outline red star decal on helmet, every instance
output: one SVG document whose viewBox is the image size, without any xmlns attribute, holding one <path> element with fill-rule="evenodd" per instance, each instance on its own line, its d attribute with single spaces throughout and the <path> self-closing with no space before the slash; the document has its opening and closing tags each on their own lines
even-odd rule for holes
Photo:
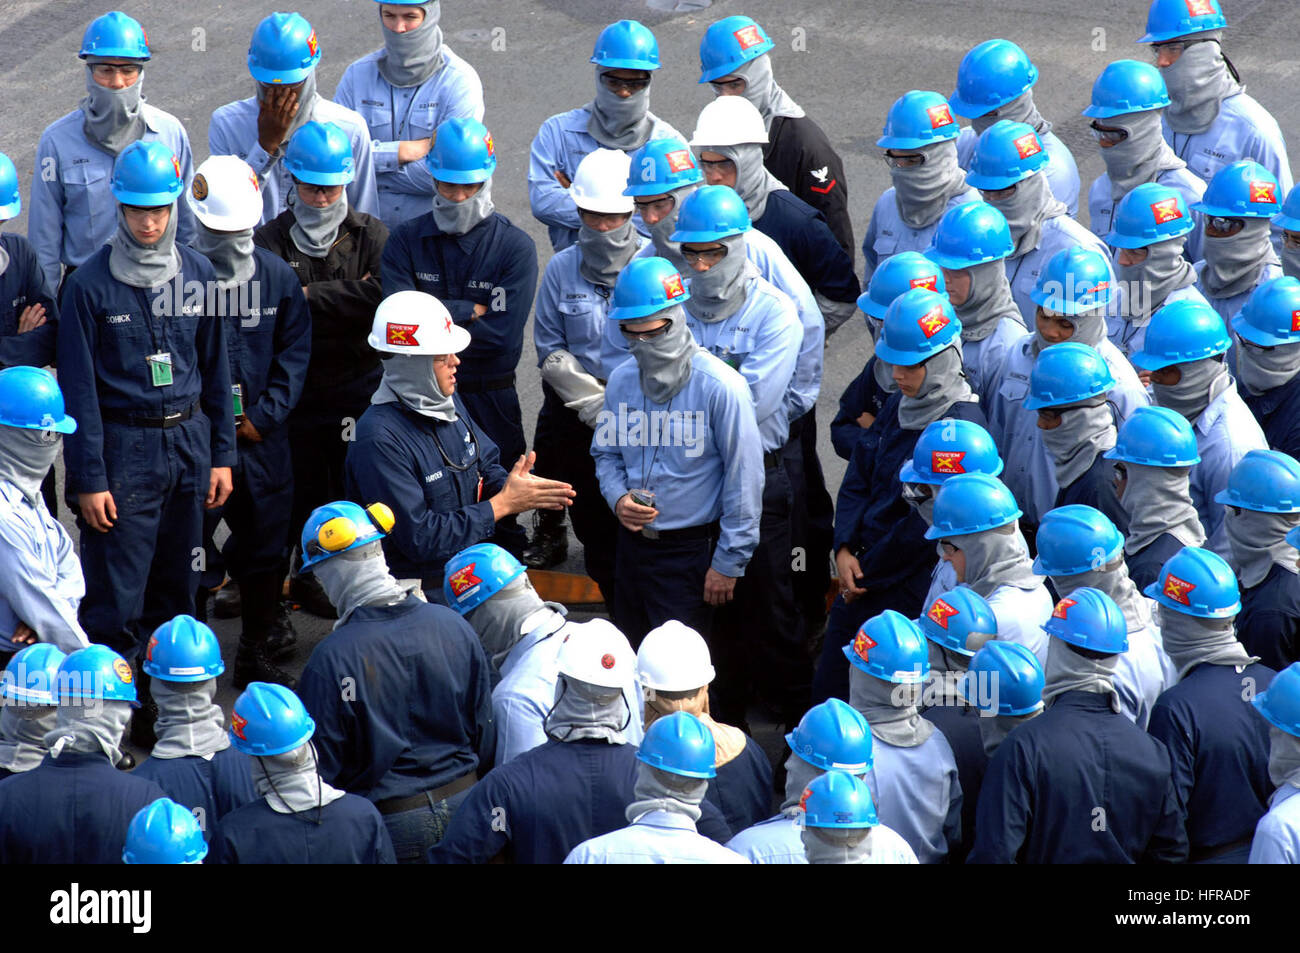
<svg viewBox="0 0 1300 953">
<path fill-rule="evenodd" d="M 675 273 L 660 280 L 665 291 L 666 297 L 670 300 L 681 297 L 686 294 L 680 274 Z"/>
<path fill-rule="evenodd" d="M 1197 586 L 1171 574 L 1167 575 L 1161 592 L 1174 601 L 1184 605 L 1190 605 L 1189 594 Z"/>
<path fill-rule="evenodd" d="M 675 150 L 665 154 L 665 159 L 671 172 L 675 173 L 685 171 L 696 167 L 691 154 L 689 150 Z"/>
<path fill-rule="evenodd" d="M 480 584 L 482 580 L 474 574 L 476 563 L 471 563 L 453 573 L 448 578 L 448 583 L 454 595 L 458 597 Z"/>
<path fill-rule="evenodd" d="M 926 110 L 932 129 L 936 129 L 944 126 L 949 125 L 953 122 L 948 104 L 945 103 L 930 107 Z"/>
<path fill-rule="evenodd" d="M 1296 310 L 1292 312 L 1291 319 L 1291 331 L 1300 331 L 1300 310 Z"/>
<path fill-rule="evenodd" d="M 1064 598 L 1057 603 L 1053 610 L 1052 617 L 1060 619 L 1067 619 L 1069 609 L 1077 604 L 1077 600 Z"/>
<path fill-rule="evenodd" d="M 966 453 L 965 451 L 931 451 L 931 469 L 933 473 L 954 474 L 961 474 L 967 472 L 962 462 Z"/>
<path fill-rule="evenodd" d="M 754 46 L 759 45 L 763 42 L 763 37 L 755 23 L 744 27 L 739 30 L 734 31 L 733 35 L 736 39 L 742 52 Z"/>
<path fill-rule="evenodd" d="M 146 656 L 146 660 L 152 661 L 153 652 L 155 647 L 160 643 L 156 636 L 151 636 L 151 637 L 147 646 Z"/>
<path fill-rule="evenodd" d="M 1020 158 L 1024 159 L 1040 153 L 1042 149 L 1036 134 L 1031 132 L 1015 139 L 1013 143 Z"/>
<path fill-rule="evenodd" d="M 804 789 L 799 801 L 799 810 L 806 812 L 806 803 L 812 794 L 811 787 Z"/>
<path fill-rule="evenodd" d="M 1183 217 L 1183 213 L 1178 207 L 1178 201 L 1176 197 L 1172 197 L 1149 204 L 1156 225 L 1160 225 Z"/>
<path fill-rule="evenodd" d="M 1187 9 L 1190 16 L 1201 16 L 1214 15 L 1216 11 L 1213 6 L 1212 0 L 1185 0 Z"/>
<path fill-rule="evenodd" d="M 944 314 L 941 306 L 937 305 L 916 322 L 926 338 L 931 338 L 950 323 L 950 319 Z"/>
<path fill-rule="evenodd" d="M 932 291 L 937 291 L 937 287 L 938 275 L 932 275 L 917 277 L 910 279 L 909 284 L 910 288 L 925 288 Z"/>
<path fill-rule="evenodd" d="M 1257 203 L 1276 204 L 1276 185 L 1272 182 L 1257 180 L 1250 183 L 1250 202 Z"/>
<path fill-rule="evenodd" d="M 319 49 L 319 44 L 314 28 L 307 39 L 307 44 L 310 57 L 315 57 Z"/>
<path fill-rule="evenodd" d="M 247 719 L 242 717 L 236 712 L 232 712 L 231 721 L 231 729 L 235 735 L 241 739 L 246 741 L 247 739 L 244 733 L 244 729 L 247 724 Z"/>
<path fill-rule="evenodd" d="M 484 142 L 488 156 L 490 157 L 495 155 L 494 139 L 489 132 L 485 137 Z"/>
<path fill-rule="evenodd" d="M 953 616 L 960 614 L 959 610 L 952 606 L 942 599 L 937 599 L 927 612 L 927 617 L 929 618 L 945 630 L 949 629 L 948 623 L 948 619 Z"/>
<path fill-rule="evenodd" d="M 863 661 L 867 661 L 870 649 L 877 647 L 877 643 L 866 634 L 865 631 L 860 630 L 856 635 L 853 644 L 853 650 Z"/>
<path fill-rule="evenodd" d="M 604 669 L 608 670 L 614 668 L 616 664 L 616 660 L 613 654 L 605 653 L 601 659 L 601 664 Z"/>
<path fill-rule="evenodd" d="M 418 325 L 412 324 L 403 324 L 388 322 L 386 326 L 386 344 L 390 346 L 411 347 L 420 346 L 414 334 L 418 329 Z"/>
</svg>

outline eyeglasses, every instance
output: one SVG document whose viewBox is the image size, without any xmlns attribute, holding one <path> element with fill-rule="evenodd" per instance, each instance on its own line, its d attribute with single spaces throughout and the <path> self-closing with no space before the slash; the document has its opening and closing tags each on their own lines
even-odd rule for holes
<svg viewBox="0 0 1300 953">
<path fill-rule="evenodd" d="M 1207 42 L 1214 42 L 1210 40 L 1179 40 L 1152 44 L 1151 50 L 1154 59 L 1159 60 L 1163 54 L 1167 56 L 1171 63 L 1182 55 L 1188 47 Z"/>
<path fill-rule="evenodd" d="M 1114 144 L 1123 141 L 1128 138 L 1128 132 L 1122 129 L 1103 127 L 1094 121 L 1090 125 L 1090 130 L 1094 138 L 1099 142 L 1106 142 Z"/>
<path fill-rule="evenodd" d="M 712 160 L 700 159 L 700 165 L 707 169 L 725 169 L 729 167 L 734 170 L 734 162 L 729 159 Z"/>
<path fill-rule="evenodd" d="M 727 254 L 727 249 L 724 245 L 715 248 L 697 249 L 688 249 L 682 246 L 681 253 L 684 260 L 687 264 L 705 263 L 711 266 L 723 260 Z"/>
<path fill-rule="evenodd" d="M 625 90 L 634 93 L 647 89 L 651 82 L 649 77 L 633 79 L 626 79 L 616 76 L 609 72 L 601 73 L 601 82 L 608 89 L 617 93 Z"/>
<path fill-rule="evenodd" d="M 945 541 L 941 541 L 940 546 L 944 554 L 950 556 L 960 551 L 960 549 L 950 542 Z"/>
<path fill-rule="evenodd" d="M 716 95 L 739 95 L 743 93 L 746 87 L 746 81 L 742 78 L 737 78 L 733 79 L 722 79 L 709 82 Z"/>
<path fill-rule="evenodd" d="M 926 159 L 925 154 L 905 154 L 901 155 L 885 152 L 882 157 L 883 161 L 891 168 L 915 168 L 921 166 L 925 163 Z"/>
<path fill-rule="evenodd" d="M 629 220 L 631 213 L 602 213 L 579 209 L 579 216 L 582 224 L 590 228 L 595 229 L 605 226 L 616 228 L 621 226 Z"/>
<path fill-rule="evenodd" d="M 1275 346 L 1260 345 L 1238 334 L 1237 338 L 1241 345 L 1245 348 L 1252 351 L 1265 352 L 1273 350 Z"/>
<path fill-rule="evenodd" d="M 634 204 L 638 213 L 644 216 L 648 212 L 654 212 L 662 218 L 671 212 L 675 206 L 675 196 L 668 195 L 664 197 L 645 200 L 634 199 Z"/>
<path fill-rule="evenodd" d="M 668 320 L 658 327 L 647 330 L 637 331 L 630 330 L 626 325 L 620 325 L 620 329 L 623 335 L 630 340 L 651 340 L 660 336 L 667 332 L 671 326 L 672 322 Z"/>
<path fill-rule="evenodd" d="M 1300 232 L 1288 231 L 1283 231 L 1283 243 L 1286 248 L 1300 248 Z"/>
<path fill-rule="evenodd" d="M 91 66 L 92 74 L 98 79 L 111 79 L 115 76 L 121 76 L 127 79 L 135 79 L 141 74 L 143 66 L 136 64 L 121 64 L 99 63 Z"/>
<path fill-rule="evenodd" d="M 980 190 L 981 194 L 985 201 L 992 202 L 1009 199 L 1017 192 L 1018 182 L 1004 189 L 992 190 Z"/>
<path fill-rule="evenodd" d="M 1116 462 L 1114 465 L 1114 471 L 1117 477 L 1122 480 L 1127 478 L 1127 468 L 1124 463 Z"/>
<path fill-rule="evenodd" d="M 435 365 L 452 365 L 452 358 L 456 356 L 453 354 L 447 354 L 445 355 L 434 355 L 431 362 Z M 459 364 L 459 360 L 458 358 L 454 364 Z"/>
<path fill-rule="evenodd" d="M 1059 408 L 1040 408 L 1037 412 L 1038 418 L 1046 422 L 1059 422 L 1066 412 L 1081 409 L 1077 407 L 1061 407 Z"/>
<path fill-rule="evenodd" d="M 344 188 L 340 185 L 317 185 L 300 181 L 296 181 L 296 185 L 299 192 L 308 195 L 319 195 L 328 197 L 334 190 Z"/>
<path fill-rule="evenodd" d="M 1209 228 L 1215 231 L 1223 233 L 1229 236 L 1235 234 L 1243 229 L 1245 224 L 1244 219 L 1219 216 L 1211 216 L 1206 221 Z"/>
</svg>

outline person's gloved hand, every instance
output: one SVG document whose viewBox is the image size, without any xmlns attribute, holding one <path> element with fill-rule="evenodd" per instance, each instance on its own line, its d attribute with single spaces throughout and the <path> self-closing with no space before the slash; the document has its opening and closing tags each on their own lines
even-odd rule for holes
<svg viewBox="0 0 1300 953">
<path fill-rule="evenodd" d="M 604 405 L 604 394 L 600 393 L 578 398 L 565 403 L 566 407 L 576 412 L 584 424 L 595 429 L 599 415 Z"/>
</svg>

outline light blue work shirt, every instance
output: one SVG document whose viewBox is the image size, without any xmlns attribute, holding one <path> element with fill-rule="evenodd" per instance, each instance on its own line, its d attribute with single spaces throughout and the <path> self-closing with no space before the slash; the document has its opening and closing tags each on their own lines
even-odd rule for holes
<svg viewBox="0 0 1300 953">
<path fill-rule="evenodd" d="M 215 155 L 235 155 L 246 161 L 257 173 L 262 189 L 264 211 L 260 224 L 269 222 L 287 209 L 287 196 L 295 190 L 292 177 L 282 160 L 284 155 L 269 156 L 258 142 L 257 122 L 260 106 L 256 96 L 221 106 L 213 112 L 209 128 L 210 154 Z M 311 121 L 333 123 L 341 128 L 351 141 L 354 164 L 354 179 L 346 186 L 349 208 L 371 215 L 378 215 L 379 209 L 371 150 L 371 137 L 364 120 L 358 113 L 318 94 L 312 108 Z"/>
<path fill-rule="evenodd" d="M 78 108 L 46 127 L 39 141 L 28 209 L 28 239 L 35 251 L 48 287 L 56 295 L 60 285 L 62 264 L 78 268 L 117 232 L 117 203 L 110 190 L 116 157 L 91 144 L 83 130 L 85 115 Z M 193 175 L 193 160 L 186 129 L 174 116 L 143 102 L 142 113 L 146 128 L 141 141 L 157 141 L 166 145 L 177 159 L 187 192 Z M 176 244 L 191 245 L 195 232 L 195 219 L 184 197 L 178 203 Z"/>
<path fill-rule="evenodd" d="M 1029 333 L 1018 319 L 1007 316 L 1000 318 L 993 333 L 979 341 L 963 341 L 962 348 L 963 368 L 969 385 L 979 398 L 982 407 L 987 407 L 991 390 L 996 388 L 1008 352 Z"/>
<path fill-rule="evenodd" d="M 1130 319 L 1127 304 L 1128 288 L 1121 282 L 1115 305 L 1106 315 L 1108 341 L 1127 359 L 1131 360 L 1132 355 L 1142 350 L 1150 318 L 1149 314 L 1142 323 L 1136 324 Z M 1168 305 L 1180 300 L 1190 300 L 1208 303 L 1193 282 L 1175 290 L 1167 296 L 1161 306 Z"/>
<path fill-rule="evenodd" d="M 666 404 L 654 402 L 642 392 L 636 360 L 625 361 L 610 375 L 591 446 L 601 491 L 611 510 L 632 487 L 655 491 L 658 513 L 652 527 L 658 531 L 704 526 L 720 521 L 720 534 L 711 564 L 715 571 L 730 578 L 742 577 L 758 540 L 765 475 L 753 401 L 743 376 L 706 351 L 698 348 L 692 356 L 692 373 L 682 389 Z"/>
<path fill-rule="evenodd" d="M 1252 864 L 1300 864 L 1300 799 L 1295 796 L 1300 792 L 1300 788 L 1288 784 L 1276 789 L 1270 799 L 1270 809 L 1257 823 L 1248 862 Z"/>
<path fill-rule="evenodd" d="M 753 864 L 806 864 L 807 860 L 802 840 L 802 811 L 795 807 L 752 826 L 737 834 L 726 844 L 727 848 L 745 857 Z"/>
<path fill-rule="evenodd" d="M 1234 381 L 1210 403 L 1196 421 L 1194 427 L 1201 462 L 1191 468 L 1189 480 L 1190 495 L 1207 537 L 1205 547 L 1215 552 L 1235 567 L 1236 563 L 1225 527 L 1225 505 L 1214 501 L 1216 495 L 1226 489 L 1231 471 L 1247 452 L 1257 449 L 1268 449 L 1268 443 L 1256 419 L 1239 395 Z"/>
<path fill-rule="evenodd" d="M 39 641 L 52 644 L 67 653 L 86 647 L 89 641 L 78 620 L 78 607 L 85 594 L 85 583 L 76 549 L 67 531 L 49 512 L 42 497 L 38 495 L 35 504 L 27 500 L 16 486 L 7 481 L 0 481 L 0 651 L 15 652 L 25 647 L 11 640 L 18 622 L 23 622 L 35 632 Z"/>
<path fill-rule="evenodd" d="M 1240 159 L 1251 159 L 1268 169 L 1278 180 L 1279 188 L 1278 201 L 1282 201 L 1292 188 L 1293 182 L 1285 141 L 1276 119 L 1251 96 L 1243 92 L 1229 97 L 1221 101 L 1218 115 L 1205 132 L 1194 134 L 1176 134 L 1170 128 L 1166 117 L 1162 117 L 1163 136 L 1176 154 L 1187 163 L 1189 169 L 1207 183 L 1223 168 Z"/>
<path fill-rule="evenodd" d="M 922 744 L 912 747 L 899 747 L 873 737 L 874 764 L 865 777 L 872 794 L 880 822 L 894 831 L 909 845 L 920 864 L 941 863 L 961 839 L 961 805 L 963 796 L 953 752 L 943 732 L 936 729 Z"/>
<path fill-rule="evenodd" d="M 1033 652 L 1041 665 L 1046 669 L 1049 637 L 1042 627 L 1048 621 L 1055 607 L 1052 597 L 1045 584 L 1040 583 L 1034 589 L 1025 589 L 1009 585 L 1000 585 L 985 599 L 997 620 L 997 640 L 1018 643 Z"/>
<path fill-rule="evenodd" d="M 1147 729 L 1151 714 L 1160 695 L 1170 685 L 1166 684 L 1163 652 L 1157 640 L 1158 634 L 1147 616 L 1146 623 L 1135 627 L 1130 621 L 1127 651 L 1119 654 L 1112 682 L 1119 696 L 1122 712 L 1143 730 Z M 1142 606 L 1140 611 L 1147 614 L 1146 606 Z"/>
<path fill-rule="evenodd" d="M 574 848 L 563 862 L 568 864 L 748 864 L 748 859 L 697 833 L 694 821 L 682 813 L 654 810 L 638 816 L 628 827 L 585 841 Z"/>
<path fill-rule="evenodd" d="M 1023 316 L 1027 328 L 1035 328 L 1036 305 L 1031 296 L 1042 272 L 1053 257 L 1060 251 L 1078 246 L 1098 253 L 1106 260 L 1110 274 L 1108 279 L 1113 287 L 1116 279 L 1110 260 L 1109 250 L 1103 242 L 1075 220 L 1065 215 L 1059 215 L 1043 220 L 1038 246 L 1017 257 L 1005 259 L 1005 266 L 1013 297 Z"/>
<path fill-rule="evenodd" d="M 1244 306 L 1255 289 L 1261 284 L 1283 275 L 1281 264 L 1267 263 L 1261 266 L 1255 283 L 1247 290 L 1228 297 L 1214 297 L 1202 282 L 1201 277 L 1206 266 L 1203 260 L 1194 265 L 1197 276 L 1196 288 L 1223 319 L 1227 328 L 1231 329 L 1233 320 Z"/>
<path fill-rule="evenodd" d="M 892 186 L 885 190 L 876 202 L 863 239 L 864 273 L 861 287 L 866 288 L 876 268 L 887 258 L 904 251 L 924 252 L 930 247 L 942 215 L 929 225 L 916 230 L 904 223 L 899 213 L 895 197 L 895 190 Z M 968 202 L 980 200 L 980 193 L 971 187 L 950 199 L 944 211 Z"/>
<path fill-rule="evenodd" d="M 377 62 L 386 49 L 381 48 L 350 64 L 336 89 L 333 101 L 359 114 L 368 126 L 378 199 L 378 217 L 390 228 L 430 210 L 435 186 L 424 160 L 398 163 L 400 141 L 430 139 L 440 123 L 452 118 L 467 118 L 482 121 L 484 113 L 483 86 L 473 66 L 443 45 L 444 66 L 422 84 L 410 87 L 394 87 L 380 74 Z"/>
<path fill-rule="evenodd" d="M 1203 218 L 1200 213 L 1189 210 L 1192 204 L 1201 200 L 1206 186 L 1205 182 L 1187 168 L 1164 169 L 1155 177 L 1154 182 L 1179 192 L 1188 208 L 1195 227 L 1186 236 L 1184 255 L 1190 263 L 1202 259 Z M 1120 203 L 1113 200 L 1111 180 L 1107 172 L 1103 172 L 1092 184 L 1088 192 L 1089 228 L 1102 241 L 1113 228 L 1115 207 Z"/>
<path fill-rule="evenodd" d="M 557 252 L 577 241 L 580 222 L 577 207 L 566 188 L 554 176 L 559 171 L 570 181 L 574 179 L 577 168 L 583 158 L 602 146 L 587 132 L 591 112 L 584 106 L 550 117 L 542 123 L 531 145 L 528 178 L 530 206 L 534 217 L 547 226 L 553 250 Z M 669 124 L 647 111 L 652 127 L 649 139 L 672 137 L 684 138 Z M 637 215 L 638 230 L 642 229 Z"/>
<path fill-rule="evenodd" d="M 1055 198 L 1065 204 L 1071 217 L 1077 218 L 1081 188 L 1081 181 L 1076 162 L 1070 150 L 1055 133 L 1038 133 L 1039 139 L 1048 156 L 1046 171 L 1050 189 Z M 962 169 L 968 171 L 973 160 L 978 137 L 973 127 L 963 127 L 957 140 L 958 162 Z"/>
</svg>

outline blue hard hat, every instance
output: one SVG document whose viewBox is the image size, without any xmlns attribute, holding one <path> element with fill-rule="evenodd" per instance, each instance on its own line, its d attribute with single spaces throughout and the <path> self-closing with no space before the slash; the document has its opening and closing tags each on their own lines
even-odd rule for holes
<svg viewBox="0 0 1300 953">
<path fill-rule="evenodd" d="M 912 684 L 921 682 L 929 674 L 930 668 L 927 642 L 917 624 L 895 610 L 886 610 L 867 621 L 859 628 L 853 640 L 841 649 L 845 656 L 853 666 L 874 677 L 896 684 Z"/>
<path fill-rule="evenodd" d="M 657 41 L 652 31 L 638 21 L 624 19 L 609 25 L 602 30 L 596 41 L 590 63 L 609 68 L 652 71 L 658 70 L 661 65 Z"/>
<path fill-rule="evenodd" d="M 1300 662 L 1295 662 L 1276 674 L 1268 688 L 1254 697 L 1252 703 L 1256 709 L 1270 724 L 1291 735 L 1300 736 Z"/>
<path fill-rule="evenodd" d="M 996 477 L 981 473 L 970 473 L 952 477 L 941 486 L 936 496 L 933 508 L 933 525 L 925 534 L 926 539 L 934 540 L 986 531 L 1009 524 L 1023 515 L 1010 490 Z"/>
<path fill-rule="evenodd" d="M 946 295 L 919 286 L 897 297 L 886 311 L 881 335 L 875 346 L 875 354 L 879 359 L 895 365 L 910 366 L 920 364 L 960 339 L 961 325 Z"/>
<path fill-rule="evenodd" d="M 17 172 L 13 162 L 6 154 L 0 152 L 0 220 L 10 219 L 19 215 L 21 210 L 21 192 L 18 181 Z"/>
<path fill-rule="evenodd" d="M 678 136 L 650 140 L 631 154 L 627 187 L 622 194 L 635 197 L 661 195 L 689 185 L 703 182 L 703 175 L 686 141 Z"/>
<path fill-rule="evenodd" d="M 257 82 L 264 84 L 296 84 L 303 81 L 318 63 L 321 53 L 316 34 L 310 23 L 298 13 L 285 13 L 275 12 L 260 21 L 253 33 L 248 53 L 248 65 L 250 73 Z"/>
<path fill-rule="evenodd" d="M 137 690 L 133 672 L 129 663 L 119 654 L 102 644 L 92 644 L 66 656 L 58 670 L 58 696 L 61 704 L 67 704 L 70 699 L 92 699 L 127 702 L 138 709 Z"/>
<path fill-rule="evenodd" d="M 49 643 L 36 643 L 20 650 L 12 656 L 0 677 L 0 698 L 26 705 L 56 706 L 58 702 L 57 691 L 59 670 L 67 655 L 56 646 Z"/>
<path fill-rule="evenodd" d="M 803 811 L 803 826 L 813 828 L 858 829 L 877 826 L 879 822 L 869 787 L 866 782 L 850 773 L 842 771 L 828 771 L 812 780 L 803 792 L 799 804 Z"/>
<path fill-rule="evenodd" d="M 203 837 L 203 833 L 193 813 L 184 806 L 164 796 L 136 812 L 129 825 L 122 857 L 124 864 L 199 864 L 207 854 L 209 848 Z"/>
<path fill-rule="evenodd" d="M 691 297 L 680 274 L 670 262 L 660 257 L 633 258 L 633 260 L 618 274 L 610 308 L 607 316 L 609 320 L 624 322 L 641 320 L 673 306 L 682 304 Z"/>
<path fill-rule="evenodd" d="M 947 210 L 941 218 L 934 232 L 930 246 L 924 254 L 938 265 L 953 270 L 966 269 L 982 263 L 1004 259 L 1015 249 L 1004 213 L 983 200 L 963 203 Z"/>
<path fill-rule="evenodd" d="M 1222 168 L 1210 180 L 1200 201 L 1193 203 L 1191 209 L 1206 216 L 1216 216 L 1246 218 L 1273 218 L 1281 209 L 1281 194 L 1276 177 L 1267 169 L 1255 161 L 1242 159 Z"/>
<path fill-rule="evenodd" d="M 426 168 L 435 180 L 452 183 L 467 184 L 485 182 L 492 176 L 497 166 L 494 139 L 483 123 L 471 118 L 458 117 L 446 120 L 437 127 L 434 144 L 425 158 Z"/>
<path fill-rule="evenodd" d="M 237 750 L 252 756 L 272 756 L 294 750 L 308 741 L 315 732 L 315 723 L 296 694 L 287 687 L 277 684 L 253 681 L 234 702 L 231 716 L 230 741 Z"/>
<path fill-rule="evenodd" d="M 967 185 L 985 191 L 994 191 L 1008 188 L 1047 167 L 1049 158 L 1034 128 L 1025 123 L 1000 120 L 979 136 L 967 178 Z"/>
<path fill-rule="evenodd" d="M 1124 536 L 1107 516 L 1092 506 L 1080 504 L 1070 504 L 1053 509 L 1044 515 L 1038 527 L 1036 537 L 1037 555 L 1033 563 L 1033 573 L 1046 576 L 1069 576 L 1099 570 L 1123 554 Z"/>
<path fill-rule="evenodd" d="M 339 501 L 319 507 L 311 513 L 303 528 L 300 540 L 303 560 L 299 570 L 306 572 L 319 563 L 333 556 L 382 539 L 391 531 L 395 521 L 392 511 L 385 503 L 375 503 L 365 507 L 349 501 Z"/>
<path fill-rule="evenodd" d="M 946 295 L 946 287 L 941 269 L 923 254 L 913 251 L 904 251 L 886 258 L 873 272 L 865 292 L 860 295 L 857 301 L 858 306 L 866 315 L 883 320 L 889 306 L 897 297 L 914 288 L 925 288 Z"/>
<path fill-rule="evenodd" d="M 116 158 L 111 185 L 111 194 L 116 201 L 124 205 L 143 207 L 157 207 L 169 205 L 176 201 L 184 190 L 184 184 L 178 160 L 167 146 L 160 141 L 137 140 L 126 147 Z"/>
<path fill-rule="evenodd" d="M 1116 446 L 1104 453 L 1104 458 L 1142 465 L 1162 467 L 1191 467 L 1201 461 L 1195 434 L 1188 420 L 1181 414 L 1168 408 L 1156 406 L 1139 406 L 1118 429 Z"/>
<path fill-rule="evenodd" d="M 1291 514 L 1300 512 L 1300 462 L 1285 453 L 1274 450 L 1253 449 L 1241 458 L 1231 470 L 1226 488 L 1215 495 L 1214 502 L 1260 512 Z"/>
<path fill-rule="evenodd" d="M 961 693 L 968 703 L 983 711 L 988 711 L 1001 716 L 1022 716 L 1041 708 L 1045 678 L 1043 669 L 1032 651 L 1019 643 L 995 640 L 986 643 L 972 658 L 960 683 Z M 980 694 L 981 683 L 990 689 L 989 693 Z M 985 700 L 996 704 L 996 709 L 984 705 Z"/>
<path fill-rule="evenodd" d="M 646 731 L 641 745 L 637 752 L 637 760 L 665 772 L 686 777 L 705 779 L 716 777 L 715 763 L 716 755 L 715 742 L 709 728 L 695 716 L 685 711 L 676 711 L 653 722 Z"/>
<path fill-rule="evenodd" d="M 681 204 L 676 223 L 676 228 L 670 237 L 671 241 L 682 243 L 705 243 L 719 241 L 723 238 L 744 233 L 750 230 L 751 222 L 745 203 L 732 188 L 724 185 L 706 185 L 692 192 Z"/>
<path fill-rule="evenodd" d="M 1156 580 L 1144 589 L 1144 594 L 1169 609 L 1196 617 L 1221 619 L 1234 617 L 1241 609 L 1238 585 L 1232 569 L 1222 557 L 1210 550 L 1196 547 L 1185 547 L 1165 562 Z"/>
<path fill-rule="evenodd" d="M 1027 410 L 1067 406 L 1105 394 L 1117 385 L 1105 359 L 1094 347 L 1078 342 L 1068 341 L 1047 347 L 1039 353 L 1031 370 L 1029 395 L 1022 402 Z"/>
<path fill-rule="evenodd" d="M 76 421 L 66 413 L 63 395 L 54 375 L 45 369 L 27 366 L 14 366 L 0 370 L 0 424 L 23 429 L 48 430 L 63 434 L 74 433 L 78 427 Z"/>
<path fill-rule="evenodd" d="M 863 774 L 873 766 L 873 743 L 868 723 L 861 714 L 841 699 L 832 697 L 808 710 L 795 728 L 784 737 L 793 753 L 804 761 L 821 770 L 841 770 Z"/>
<path fill-rule="evenodd" d="M 1158 43 L 1200 32 L 1224 28 L 1228 23 L 1217 0 L 1153 0 L 1149 10 L 1145 34 L 1137 43 Z"/>
<path fill-rule="evenodd" d="M 1273 219 L 1273 223 L 1284 230 L 1293 231 L 1300 231 L 1300 186 L 1295 186 L 1288 193 L 1279 212 Z"/>
<path fill-rule="evenodd" d="M 1117 248 L 1136 249 L 1184 235 L 1195 229 L 1195 223 L 1181 194 L 1173 188 L 1153 182 L 1139 185 L 1126 194 L 1115 209 L 1111 231 L 1103 238 L 1107 244 Z"/>
<path fill-rule="evenodd" d="M 1059 251 L 1053 255 L 1042 272 L 1030 296 L 1035 303 L 1058 314 L 1073 316 L 1105 306 L 1113 300 L 1114 294 L 1110 264 L 1107 258 L 1096 250 L 1076 245 Z"/>
<path fill-rule="evenodd" d="M 947 101 L 941 94 L 931 91 L 911 90 L 894 102 L 889 109 L 881 137 L 876 144 L 883 149 L 918 149 L 943 141 L 954 139 L 959 135 L 960 130 Z"/>
<path fill-rule="evenodd" d="M 744 64 L 771 50 L 775 45 L 762 28 L 749 16 L 733 15 L 711 24 L 701 40 L 699 51 L 701 70 L 700 83 L 706 83 L 733 73 Z"/>
<path fill-rule="evenodd" d="M 295 132 L 287 145 L 284 158 L 284 165 L 296 179 L 306 183 L 322 186 L 347 185 L 355 178 L 354 158 L 350 138 L 340 127 L 331 122 L 308 121 Z"/>
<path fill-rule="evenodd" d="M 218 640 L 210 627 L 188 615 L 182 614 L 159 626 L 154 632 L 148 642 L 142 668 L 145 673 L 162 681 L 184 683 L 197 682 L 218 677 L 225 669 Z"/>
<path fill-rule="evenodd" d="M 1164 108 L 1171 104 L 1166 85 L 1160 70 L 1152 64 L 1130 59 L 1109 63 L 1093 83 L 1091 104 L 1082 110 L 1082 115 L 1094 118 L 1104 118 Z"/>
<path fill-rule="evenodd" d="M 525 572 L 524 568 L 517 558 L 498 545 L 489 543 L 481 543 L 470 546 L 455 555 L 445 564 L 443 590 L 445 603 L 462 615 L 479 606 Z"/>
<path fill-rule="evenodd" d="M 960 586 L 942 593 L 934 600 L 917 621 L 922 632 L 928 639 L 945 648 L 964 656 L 971 657 L 976 653 L 967 647 L 968 637 L 973 634 L 998 635 L 998 624 L 996 616 L 986 601 L 972 589 Z"/>
<path fill-rule="evenodd" d="M 1141 350 L 1131 355 L 1131 362 L 1140 369 L 1156 370 L 1176 364 L 1191 362 L 1226 353 L 1231 345 L 1231 338 L 1223 319 L 1205 300 L 1183 299 L 1164 305 L 1152 315 Z"/>
<path fill-rule="evenodd" d="M 1042 627 L 1047 633 L 1080 648 L 1108 654 L 1116 654 L 1128 651 L 1127 621 L 1122 611 L 1111 597 L 1096 588 L 1081 587 L 1057 602 L 1052 614 Z"/>
<path fill-rule="evenodd" d="M 1232 320 L 1232 328 L 1240 338 L 1262 347 L 1272 347 L 1300 342 L 1300 280 L 1290 276 L 1282 276 L 1261 283 L 1253 290 L 1245 304 Z"/>
<path fill-rule="evenodd" d="M 91 56 L 109 58 L 135 59 L 149 61 L 151 57 L 147 34 L 139 22 L 122 11 L 112 11 L 97 18 L 89 25 L 83 36 L 82 44 L 78 56 L 83 59 Z"/>
<path fill-rule="evenodd" d="M 1038 78 L 1038 70 L 1019 46 L 1005 39 L 991 39 L 978 44 L 965 54 L 958 68 L 957 87 L 949 100 L 954 112 L 968 118 L 980 117 L 1013 101 L 1033 86 Z"/>
<path fill-rule="evenodd" d="M 983 473 L 996 477 L 1003 471 L 1003 464 L 994 441 L 986 429 L 975 422 L 956 419 L 940 419 L 927 425 L 915 443 L 911 457 L 900 469 L 900 482 L 940 485 L 953 476 L 966 473 Z"/>
</svg>

